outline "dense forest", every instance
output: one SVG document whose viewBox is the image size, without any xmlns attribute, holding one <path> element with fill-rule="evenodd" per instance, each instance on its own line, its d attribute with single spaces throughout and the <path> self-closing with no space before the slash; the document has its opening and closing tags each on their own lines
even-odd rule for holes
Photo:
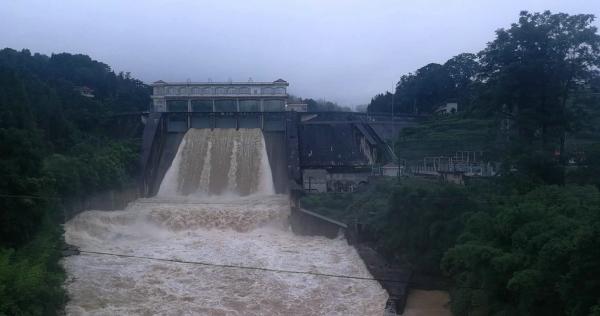
<svg viewBox="0 0 600 316">
<path fill-rule="evenodd" d="M 349 223 L 363 223 L 371 244 L 391 261 L 421 274 L 450 278 L 451 309 L 455 315 L 600 315 L 600 138 L 600 74 L 600 36 L 593 24 L 594 16 L 522 12 L 518 21 L 506 29 L 501 29 L 483 51 L 476 54 L 461 54 L 442 64 L 430 64 L 400 79 L 392 98 L 395 112 L 432 114 L 438 106 L 447 102 L 459 102 L 458 113 L 433 116 L 418 126 L 403 130 L 397 139 L 396 150 L 399 157 L 407 160 L 435 154 L 446 154 L 455 150 L 485 150 L 500 167 L 498 176 L 485 179 L 469 178 L 464 185 L 442 183 L 437 180 L 407 178 L 377 181 L 356 194 L 342 193 L 305 196 L 301 202 L 304 207 Z M 374 97 L 369 107 L 369 112 L 391 112 L 392 95 L 388 93 Z"/>
<path fill-rule="evenodd" d="M 64 277 L 59 261 L 62 246 L 59 211 L 65 199 L 85 195 L 105 189 L 120 187 L 134 178 L 137 166 L 139 145 L 139 127 L 117 125 L 114 114 L 123 112 L 145 110 L 150 102 L 150 89 L 140 81 L 130 78 L 129 74 L 116 74 L 105 64 L 95 61 L 84 55 L 58 54 L 50 56 L 3 48 L 0 52 L 0 175 L 0 277 L 0 315 L 49 315 L 58 312 L 66 299 L 61 287 Z"/>
</svg>

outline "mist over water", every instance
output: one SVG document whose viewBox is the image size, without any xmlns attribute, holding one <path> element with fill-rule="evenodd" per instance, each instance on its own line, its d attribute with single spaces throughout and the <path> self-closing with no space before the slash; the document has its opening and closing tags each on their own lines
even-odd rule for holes
<svg viewBox="0 0 600 316">
<path fill-rule="evenodd" d="M 376 281 L 370 281 L 223 267 L 188 263 L 193 262 L 366 277 L 370 275 L 354 249 L 342 238 L 333 240 L 322 237 L 295 236 L 289 229 L 288 218 L 290 212 L 288 196 L 273 194 L 274 188 L 262 132 L 257 129 L 237 130 L 192 130 L 185 135 L 175 158 L 162 183 L 157 197 L 137 200 L 121 211 L 85 211 L 65 224 L 65 240 L 83 250 L 189 262 L 183 263 L 85 253 L 65 258 L 64 265 L 69 275 L 66 285 L 70 298 L 66 313 L 73 315 L 382 315 L 387 294 Z"/>
</svg>

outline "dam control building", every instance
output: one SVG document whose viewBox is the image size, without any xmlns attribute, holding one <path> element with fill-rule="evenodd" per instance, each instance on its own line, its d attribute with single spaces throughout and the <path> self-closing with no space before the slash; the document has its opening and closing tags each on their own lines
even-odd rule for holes
<svg viewBox="0 0 600 316">
<path fill-rule="evenodd" d="M 153 106 L 153 111 L 158 112 L 277 112 L 285 110 L 288 83 L 281 78 L 272 82 L 255 82 L 251 81 L 245 82 L 174 82 L 168 83 L 161 80 L 152 84 L 153 92 L 152 96 Z"/>
</svg>

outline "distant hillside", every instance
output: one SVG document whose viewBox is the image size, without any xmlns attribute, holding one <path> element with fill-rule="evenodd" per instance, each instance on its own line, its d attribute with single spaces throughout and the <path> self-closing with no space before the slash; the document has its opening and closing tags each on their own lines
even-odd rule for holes
<svg viewBox="0 0 600 316">
<path fill-rule="evenodd" d="M 114 113 L 133 111 L 146 110 L 150 103 L 150 88 L 138 80 L 131 78 L 128 73 L 115 74 L 108 65 L 94 60 L 85 55 L 57 54 L 49 56 L 38 54 L 32 54 L 27 50 L 17 51 L 7 48 L 0 51 L 0 71 L 5 79 L 19 83 L 26 97 L 25 103 L 38 127 L 46 132 L 53 143 L 58 138 L 64 138 L 78 130 L 89 132 L 91 128 L 96 128 L 103 118 L 107 117 Z M 18 98 L 14 89 L 3 85 L 5 97 Z"/>
</svg>

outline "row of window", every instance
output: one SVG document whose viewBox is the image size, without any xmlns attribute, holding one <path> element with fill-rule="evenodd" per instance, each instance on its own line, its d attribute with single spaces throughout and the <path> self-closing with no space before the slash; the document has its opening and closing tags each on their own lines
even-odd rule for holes
<svg viewBox="0 0 600 316">
<path fill-rule="evenodd" d="M 191 100 L 191 111 L 196 112 L 238 112 L 238 102 L 234 99 L 225 99 L 223 100 L 211 100 Z M 239 112 L 261 112 L 260 100 L 239 100 Z M 263 111 L 270 112 L 285 111 L 285 102 L 282 100 L 263 100 Z M 167 111 L 172 112 L 188 112 L 188 104 L 186 100 L 167 100 Z"/>
<path fill-rule="evenodd" d="M 278 87 L 274 88 L 270 87 L 257 88 L 243 87 L 235 88 L 237 87 L 215 87 L 217 88 L 209 87 L 202 88 L 200 87 L 155 87 L 155 95 L 186 95 L 190 94 L 195 95 L 240 95 L 261 94 L 265 95 L 280 94 L 286 94 L 286 89 L 282 87 Z"/>
</svg>

